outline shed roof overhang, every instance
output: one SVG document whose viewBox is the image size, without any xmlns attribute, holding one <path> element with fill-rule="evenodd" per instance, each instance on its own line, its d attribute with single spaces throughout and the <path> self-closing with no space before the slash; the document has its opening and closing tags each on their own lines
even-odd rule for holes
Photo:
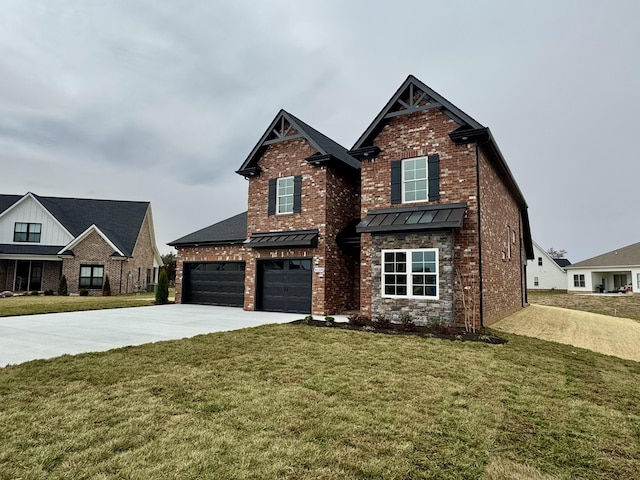
<svg viewBox="0 0 640 480">
<path fill-rule="evenodd" d="M 300 230 L 298 231 L 270 232 L 262 233 L 253 233 L 244 243 L 248 246 L 255 249 L 264 248 L 281 248 L 304 247 L 314 248 L 317 246 L 318 230 Z"/>
<path fill-rule="evenodd" d="M 356 227 L 357 233 L 382 233 L 439 230 L 449 230 L 461 228 L 467 203 L 457 203 L 452 204 L 419 206 L 413 206 L 369 211 L 366 217 Z"/>
</svg>

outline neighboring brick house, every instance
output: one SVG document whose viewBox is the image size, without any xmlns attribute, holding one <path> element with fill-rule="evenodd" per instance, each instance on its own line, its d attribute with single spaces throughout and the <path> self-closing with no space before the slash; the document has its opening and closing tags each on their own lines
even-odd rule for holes
<svg viewBox="0 0 640 480">
<path fill-rule="evenodd" d="M 370 316 L 382 313 L 397 321 L 402 312 L 410 312 L 418 323 L 487 325 L 526 305 L 526 258 L 534 258 L 526 203 L 489 130 L 410 75 L 349 151 L 282 109 L 237 172 L 249 180 L 248 211 L 170 243 L 178 249 L 176 292 L 177 301 L 243 306 L 247 310 L 291 311 L 324 315 L 354 310 Z"/>
<path fill-rule="evenodd" d="M 142 202 L 46 197 L 28 193 L 24 195 L 0 195 L 0 291 L 34 291 L 57 290 L 60 277 L 65 274 L 69 293 L 77 293 L 82 289 L 87 289 L 91 295 L 101 294 L 104 278 L 108 275 L 112 294 L 116 295 L 146 289 L 147 285 L 157 283 L 158 268 L 163 265 L 156 244 L 150 203 Z"/>
</svg>

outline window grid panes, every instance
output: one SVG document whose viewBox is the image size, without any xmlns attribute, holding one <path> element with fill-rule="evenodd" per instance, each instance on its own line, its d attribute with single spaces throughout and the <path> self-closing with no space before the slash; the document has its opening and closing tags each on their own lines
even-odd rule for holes
<svg viewBox="0 0 640 480">
<path fill-rule="evenodd" d="M 80 266 L 80 275 L 79 284 L 80 288 L 102 288 L 103 282 L 104 270 L 104 266 Z"/>
<path fill-rule="evenodd" d="M 277 214 L 293 213 L 294 195 L 294 177 L 288 177 L 284 178 L 279 178 L 277 182 Z"/>
<path fill-rule="evenodd" d="M 40 242 L 41 238 L 41 223 L 34 223 L 16 222 L 14 229 L 14 242 L 25 242 L 36 243 Z"/>
<path fill-rule="evenodd" d="M 387 297 L 415 297 L 438 298 L 438 258 L 436 249 L 422 249 L 418 250 L 399 250 L 383 251 L 382 282 L 382 296 Z"/>
<path fill-rule="evenodd" d="M 428 180 L 427 157 L 411 159 L 402 161 L 402 178 L 403 202 L 411 202 L 424 201 L 428 200 Z"/>
<path fill-rule="evenodd" d="M 585 287 L 585 275 L 583 274 L 575 274 L 574 277 L 574 287 Z"/>
</svg>

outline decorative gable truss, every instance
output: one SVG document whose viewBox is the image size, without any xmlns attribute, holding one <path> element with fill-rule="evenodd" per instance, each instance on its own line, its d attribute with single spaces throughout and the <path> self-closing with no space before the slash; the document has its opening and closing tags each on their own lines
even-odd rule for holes
<svg viewBox="0 0 640 480">
<path fill-rule="evenodd" d="M 278 143 L 302 138 L 317 152 L 306 159 L 312 166 L 334 165 L 348 168 L 352 171 L 360 170 L 360 163 L 348 153 L 346 149 L 332 140 L 284 110 L 280 110 L 263 135 L 240 168 L 235 172 L 247 178 L 252 178 L 260 175 L 261 170 L 258 164 L 260 158 L 268 146 Z"/>
</svg>

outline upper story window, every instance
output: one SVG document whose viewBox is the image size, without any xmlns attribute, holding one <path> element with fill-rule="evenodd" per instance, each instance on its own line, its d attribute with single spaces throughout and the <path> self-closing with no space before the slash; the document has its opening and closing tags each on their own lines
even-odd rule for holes
<svg viewBox="0 0 640 480">
<path fill-rule="evenodd" d="M 275 178 L 269 180 L 268 191 L 268 215 L 301 213 L 301 194 L 302 176 L 291 176 L 287 177 Z"/>
<path fill-rule="evenodd" d="M 538 257 L 538 266 L 542 266 L 543 264 L 543 262 L 542 257 Z"/>
<path fill-rule="evenodd" d="M 293 213 L 294 185 L 294 177 L 287 177 L 283 178 L 279 178 L 277 182 L 277 196 L 276 198 L 277 206 L 276 210 L 278 214 L 284 214 Z"/>
<path fill-rule="evenodd" d="M 402 193 L 403 203 L 415 202 L 428 200 L 428 187 L 427 164 L 427 157 L 411 159 L 402 161 Z"/>
<path fill-rule="evenodd" d="M 439 154 L 423 157 L 419 157 L 395 161 L 391 161 L 391 203 L 394 204 L 433 201 L 438 201 L 440 188 L 439 179 Z"/>
<path fill-rule="evenodd" d="M 14 229 L 14 235 L 13 242 L 27 242 L 36 243 L 40 242 L 41 238 L 41 231 L 42 223 L 32 223 L 16 222 Z"/>
</svg>

